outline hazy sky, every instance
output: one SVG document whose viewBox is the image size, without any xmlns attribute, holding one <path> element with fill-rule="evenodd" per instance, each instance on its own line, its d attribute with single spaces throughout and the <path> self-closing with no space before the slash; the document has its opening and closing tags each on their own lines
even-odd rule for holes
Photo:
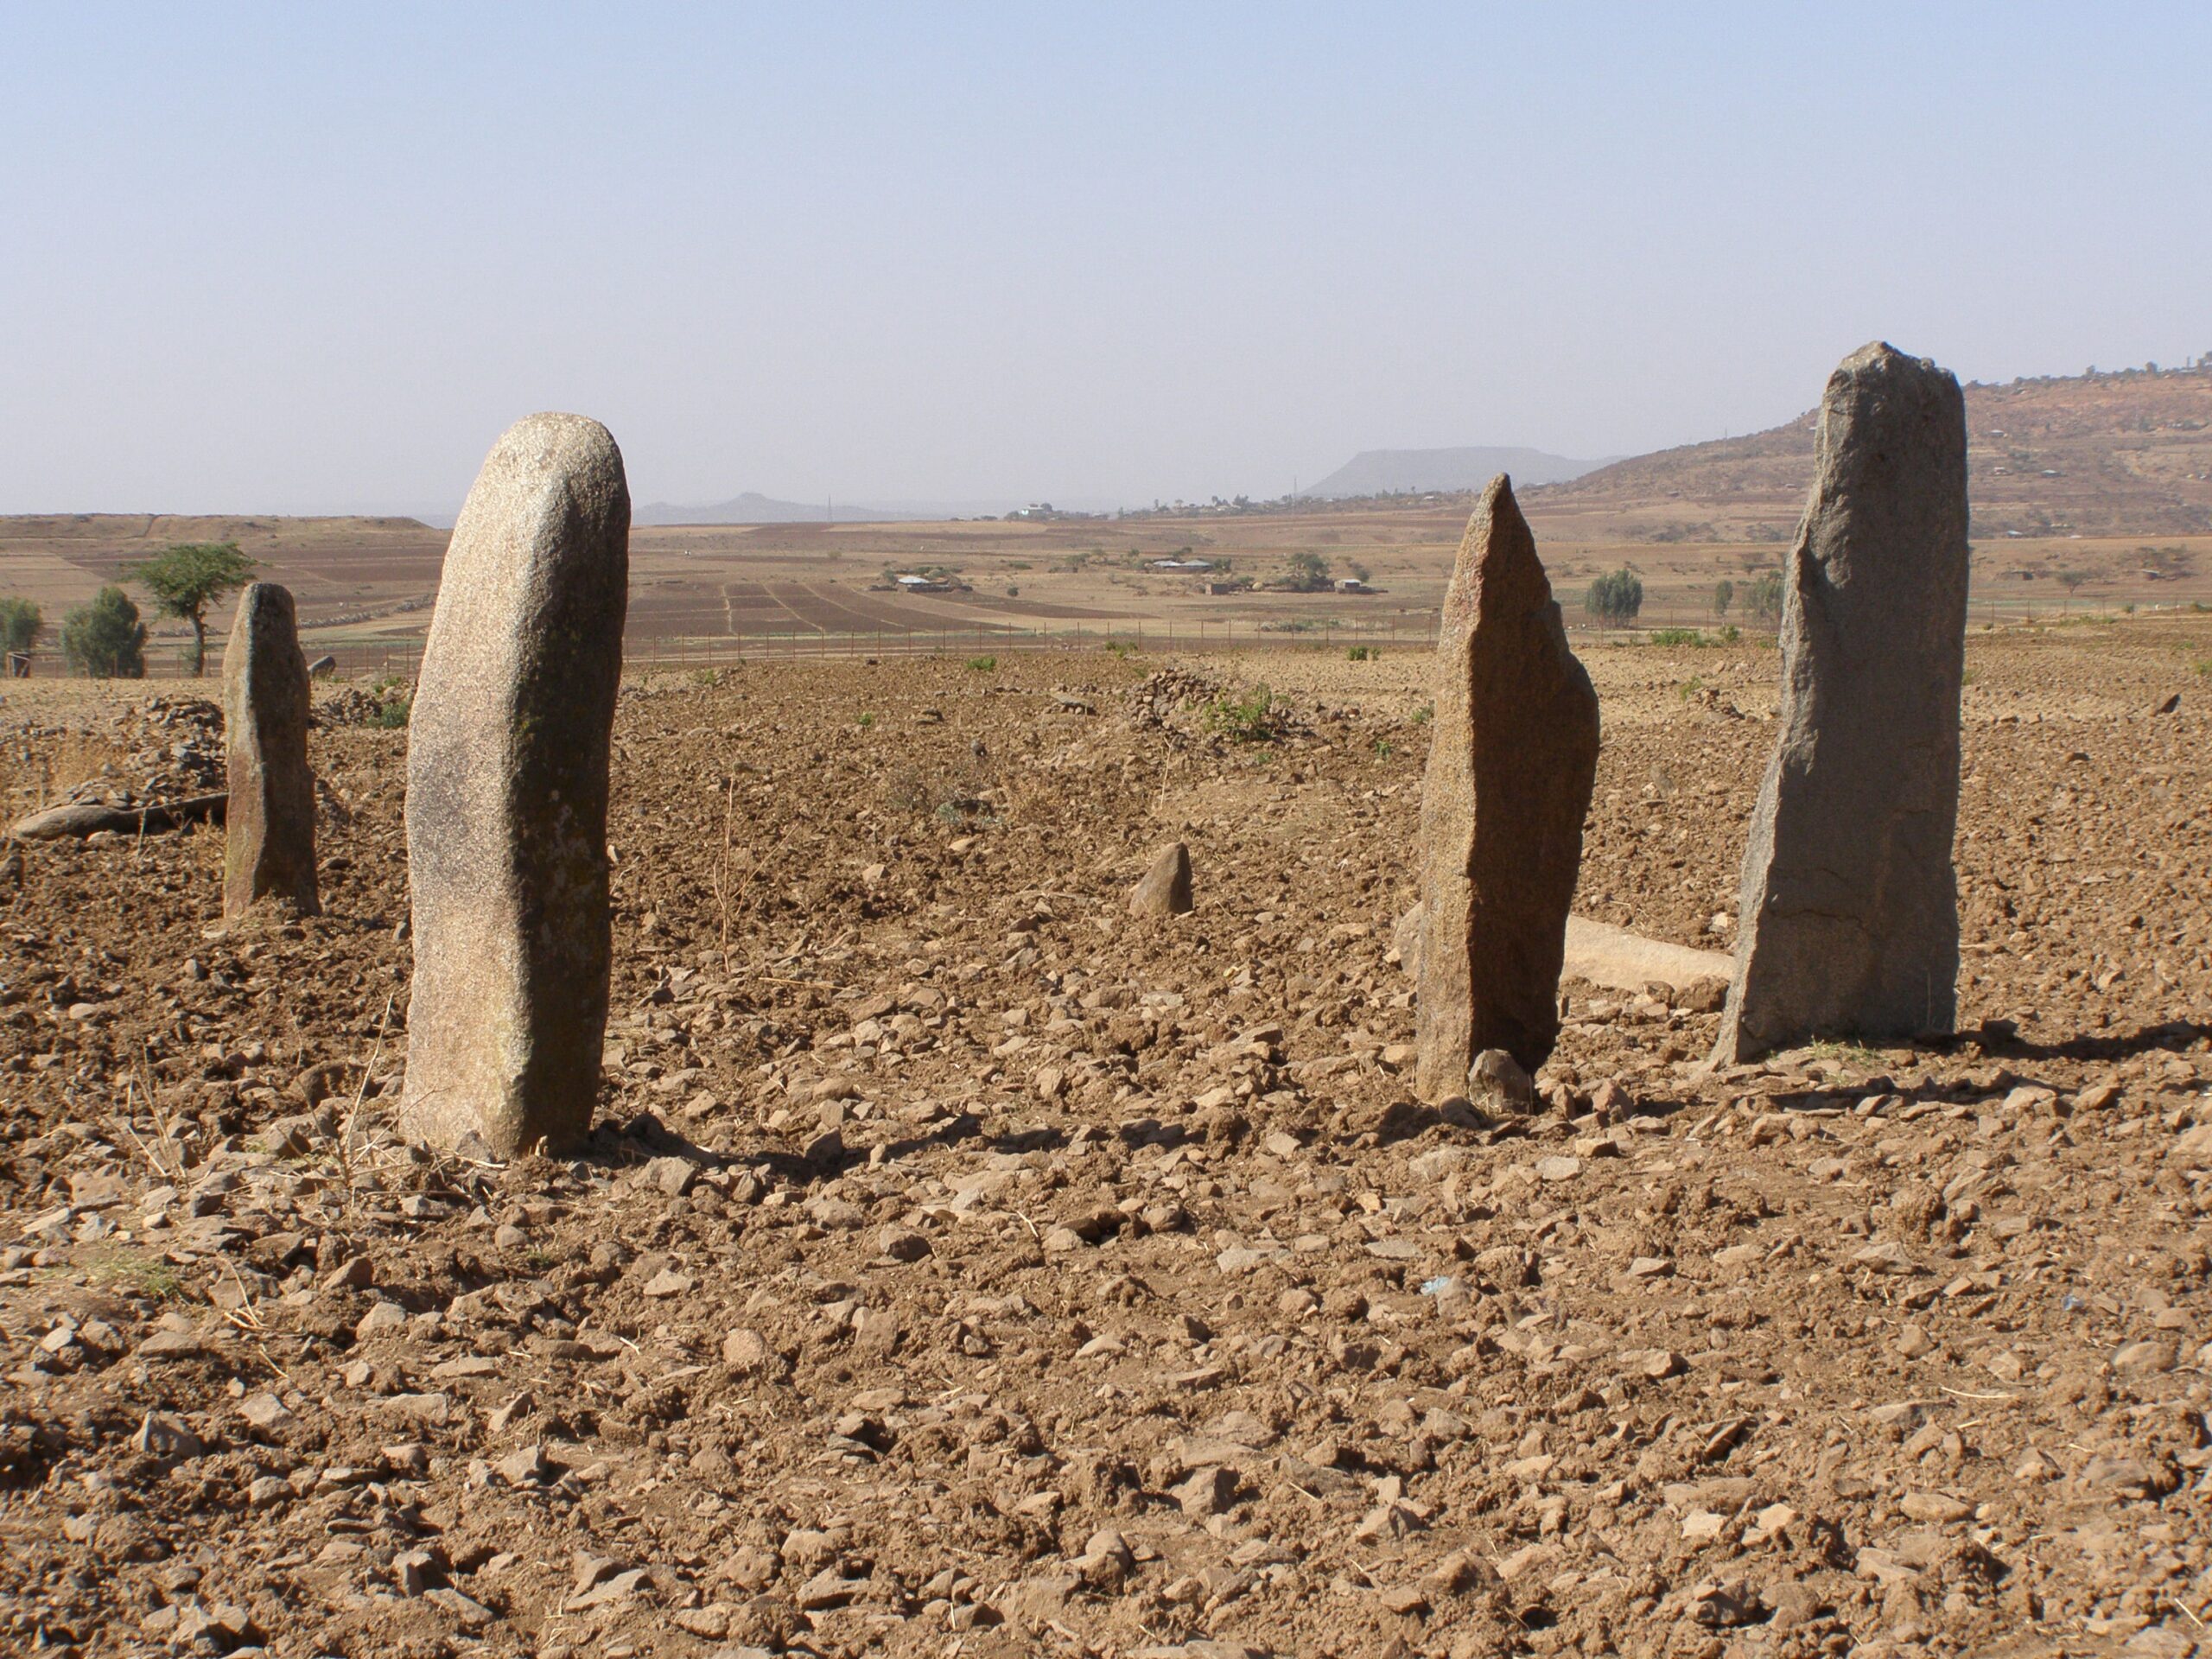
<svg viewBox="0 0 2212 1659">
<path fill-rule="evenodd" d="M 747 488 L 788 498 L 1112 500 L 1281 492 L 1368 448 L 1519 443 L 1580 455 L 1637 451 L 1777 423 L 1810 406 L 1835 359 L 1876 335 L 1983 379 L 2212 353 L 2212 8 L 2206 5 L 1252 5 L 761 6 L 0 3 L 0 511 L 451 509 L 502 426 L 542 407 L 591 413 L 615 431 L 639 500 L 712 501 Z"/>
</svg>

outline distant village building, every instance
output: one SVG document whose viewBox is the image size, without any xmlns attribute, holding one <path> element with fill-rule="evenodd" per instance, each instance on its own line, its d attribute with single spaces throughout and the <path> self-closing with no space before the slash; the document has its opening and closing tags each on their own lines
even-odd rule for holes
<svg viewBox="0 0 2212 1659">
<path fill-rule="evenodd" d="M 1203 574 L 1214 569 L 1214 563 L 1211 560 L 1194 558 L 1188 559 L 1159 558 L 1149 562 L 1147 568 L 1157 572 L 1173 574 Z"/>
<path fill-rule="evenodd" d="M 1355 577 L 1339 577 L 1335 580 L 1333 585 L 1335 592 L 1357 594 L 1373 594 L 1376 590 L 1362 579 Z"/>
<path fill-rule="evenodd" d="M 950 591 L 952 583 L 921 574 L 900 574 L 894 576 L 894 582 L 900 591 L 911 593 L 932 593 Z"/>
</svg>

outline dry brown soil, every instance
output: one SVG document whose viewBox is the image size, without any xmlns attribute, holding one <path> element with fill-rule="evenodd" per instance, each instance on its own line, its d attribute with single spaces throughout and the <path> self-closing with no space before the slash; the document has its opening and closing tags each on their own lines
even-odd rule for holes
<svg viewBox="0 0 2212 1659">
<path fill-rule="evenodd" d="M 1426 667 L 1419 658 L 1059 657 L 760 666 L 625 685 L 614 779 L 618 962 L 601 1128 L 588 1156 L 492 1166 L 413 1155 L 382 1124 L 405 1045 L 401 732 L 329 721 L 315 733 L 327 915 L 219 936 L 219 831 L 0 854 L 0 1649 L 14 1652 L 339 1655 L 1878 1653 L 2188 1654 L 2210 1619 L 2212 1021 L 2212 626 L 2142 620 L 1973 638 L 1961 837 L 1964 1038 L 1917 1046 L 1825 1046 L 1705 1076 L 1715 1018 L 1686 987 L 1620 994 L 1576 982 L 1540 1115 L 1493 1124 L 1414 1106 L 1399 1076 L 1414 1014 L 1390 932 L 1410 898 Z M 1681 944 L 1725 939 L 1747 807 L 1774 728 L 1770 651 L 1596 651 L 1607 730 L 1580 907 Z M 208 763 L 206 710 L 35 682 L 0 701 L 10 812 L 71 786 L 183 789 Z M 1197 913 L 1140 924 L 1120 896 L 1164 839 L 1193 851 Z"/>
</svg>

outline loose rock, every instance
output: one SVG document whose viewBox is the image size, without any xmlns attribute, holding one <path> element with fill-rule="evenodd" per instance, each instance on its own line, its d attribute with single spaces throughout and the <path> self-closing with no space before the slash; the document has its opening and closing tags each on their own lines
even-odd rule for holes
<svg viewBox="0 0 2212 1659">
<path fill-rule="evenodd" d="M 1162 849 L 1128 895 L 1128 908 L 1134 916 L 1168 917 L 1189 912 L 1193 907 L 1192 870 L 1187 846 L 1179 840 Z"/>
</svg>

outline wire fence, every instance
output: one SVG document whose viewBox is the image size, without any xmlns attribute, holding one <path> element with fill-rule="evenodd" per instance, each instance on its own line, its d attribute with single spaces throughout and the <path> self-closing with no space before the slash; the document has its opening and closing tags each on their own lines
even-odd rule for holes
<svg viewBox="0 0 2212 1659">
<path fill-rule="evenodd" d="M 1111 651 L 1216 652 L 1260 650 L 1433 650 L 1436 637 L 1435 611 L 1307 618 L 1072 621 L 1027 626 L 981 621 L 958 626 L 856 629 L 795 628 L 784 632 L 632 634 L 625 642 L 625 664 L 633 672 L 704 671 L 775 660 L 991 656 L 1027 652 Z M 1704 597 L 1653 595 L 1630 625 L 1604 622 L 1570 612 L 1565 619 L 1571 633 L 1593 643 L 1630 643 L 1688 630 L 1701 643 L 1772 637 L 1774 620 L 1715 614 Z M 2128 612 L 2192 608 L 2163 594 L 2078 601 L 1980 594 L 1969 598 L 1970 627 Z M 343 678 L 415 678 L 424 645 L 421 636 L 353 641 L 316 639 L 311 628 L 303 644 L 311 662 Z M 189 641 L 151 640 L 145 650 L 146 678 L 191 678 Z M 60 650 L 43 645 L 6 660 L 10 677 L 55 678 L 69 671 Z M 219 647 L 210 650 L 207 678 L 220 673 Z"/>
</svg>

